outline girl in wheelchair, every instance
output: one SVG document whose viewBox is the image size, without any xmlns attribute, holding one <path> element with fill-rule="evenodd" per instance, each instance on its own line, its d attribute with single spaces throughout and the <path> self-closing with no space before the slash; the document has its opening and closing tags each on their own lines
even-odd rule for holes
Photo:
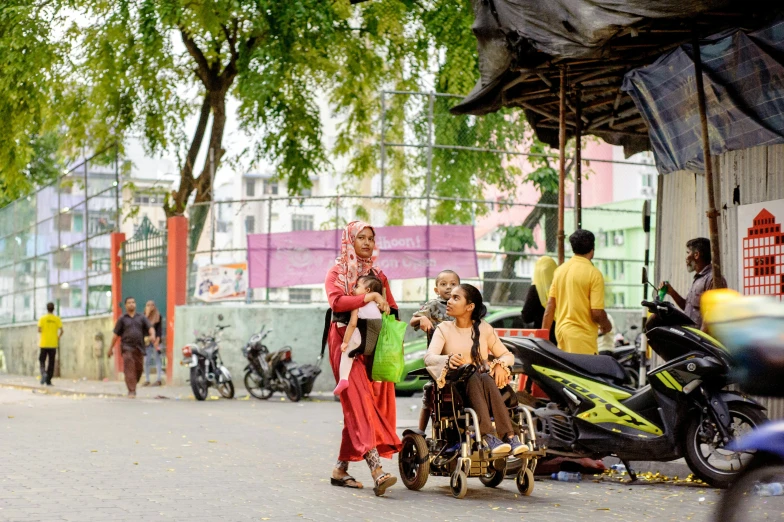
<svg viewBox="0 0 784 522">
<path fill-rule="evenodd" d="M 477 370 L 465 381 L 465 390 L 469 404 L 476 412 L 479 422 L 479 429 L 492 456 L 512 453 L 515 457 L 528 450 L 521 442 L 514 432 L 508 409 L 499 390 L 509 384 L 514 357 L 500 341 L 491 325 L 482 319 L 487 313 L 482 296 L 477 288 L 469 284 L 462 284 L 453 289 L 447 304 L 447 315 L 454 317 L 454 321 L 442 322 L 436 329 L 424 359 L 425 365 L 439 388 L 444 388 L 448 372 L 467 364 L 473 364 Z M 493 360 L 488 362 L 489 355 L 494 356 Z"/>
</svg>

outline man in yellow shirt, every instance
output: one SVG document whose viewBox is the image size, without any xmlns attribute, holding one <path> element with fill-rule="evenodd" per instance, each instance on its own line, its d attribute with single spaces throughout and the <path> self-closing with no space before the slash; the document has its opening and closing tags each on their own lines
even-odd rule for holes
<svg viewBox="0 0 784 522">
<path fill-rule="evenodd" d="M 594 234 L 587 230 L 577 230 L 569 238 L 574 256 L 556 269 L 550 291 L 542 326 L 542 329 L 549 330 L 554 318 L 556 325 L 556 336 L 559 348 L 570 353 L 593 354 L 598 353 L 597 332 L 597 324 L 601 334 L 611 331 L 612 327 L 604 308 L 604 280 L 602 274 L 591 262 L 594 256 L 595 240 Z"/>
<path fill-rule="evenodd" d="M 47 313 L 39 319 L 38 326 L 38 331 L 40 335 L 39 345 L 40 349 L 39 359 L 41 376 L 41 384 L 52 386 L 51 380 L 54 372 L 55 364 L 55 357 L 61 336 L 63 335 L 63 327 L 61 319 L 53 313 L 55 308 L 54 303 L 47 303 Z M 48 366 L 46 364 L 48 357 Z"/>
</svg>

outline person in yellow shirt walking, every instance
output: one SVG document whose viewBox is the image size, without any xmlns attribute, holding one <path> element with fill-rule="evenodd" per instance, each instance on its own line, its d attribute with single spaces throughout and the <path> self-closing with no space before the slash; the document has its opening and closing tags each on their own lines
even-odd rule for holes
<svg viewBox="0 0 784 522">
<path fill-rule="evenodd" d="M 610 332 L 612 328 L 604 308 L 604 280 L 602 274 L 591 262 L 594 256 L 595 242 L 594 234 L 587 230 L 577 230 L 569 238 L 574 256 L 556 269 L 550 291 L 542 327 L 549 330 L 554 319 L 556 326 L 556 336 L 559 348 L 567 352 L 582 354 L 594 354 L 598 353 L 597 332 L 597 324 L 600 335 Z"/>
<path fill-rule="evenodd" d="M 40 318 L 38 322 L 38 331 L 40 335 L 39 344 L 40 350 L 39 359 L 42 385 L 52 386 L 51 380 L 54 372 L 55 364 L 55 358 L 60 339 L 64 332 L 62 322 L 60 318 L 54 314 L 55 305 L 51 302 L 47 304 L 47 313 Z"/>
</svg>

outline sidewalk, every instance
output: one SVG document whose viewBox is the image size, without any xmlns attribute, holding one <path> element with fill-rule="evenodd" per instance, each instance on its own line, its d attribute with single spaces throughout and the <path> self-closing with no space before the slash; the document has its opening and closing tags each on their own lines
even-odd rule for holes
<svg viewBox="0 0 784 522">
<path fill-rule="evenodd" d="M 127 390 L 124 381 L 98 381 L 57 378 L 53 378 L 53 386 L 47 386 L 41 385 L 39 380 L 31 376 L 23 376 L 0 373 L 0 388 L 29 389 L 42 393 L 53 394 L 82 395 L 105 397 L 127 397 Z M 195 400 L 190 386 L 177 386 L 143 387 L 140 383 L 137 387 L 137 397 L 146 399 L 163 398 L 182 400 Z M 216 390 L 210 389 L 210 398 L 218 396 Z"/>
</svg>

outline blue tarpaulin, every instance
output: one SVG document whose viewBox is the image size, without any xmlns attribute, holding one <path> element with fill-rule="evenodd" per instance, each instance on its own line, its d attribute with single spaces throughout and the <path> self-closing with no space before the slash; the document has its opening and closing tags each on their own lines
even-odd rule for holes
<svg viewBox="0 0 784 522">
<path fill-rule="evenodd" d="M 702 60 L 711 155 L 717 155 L 727 151 L 774 144 L 784 143 L 784 20 L 748 34 L 739 30 L 718 35 L 702 42 L 700 47 Z M 630 71 L 624 79 L 623 90 L 628 92 L 647 124 L 657 166 L 662 174 L 684 169 L 702 172 L 704 165 L 692 45 L 683 45 L 648 66 Z"/>
</svg>

